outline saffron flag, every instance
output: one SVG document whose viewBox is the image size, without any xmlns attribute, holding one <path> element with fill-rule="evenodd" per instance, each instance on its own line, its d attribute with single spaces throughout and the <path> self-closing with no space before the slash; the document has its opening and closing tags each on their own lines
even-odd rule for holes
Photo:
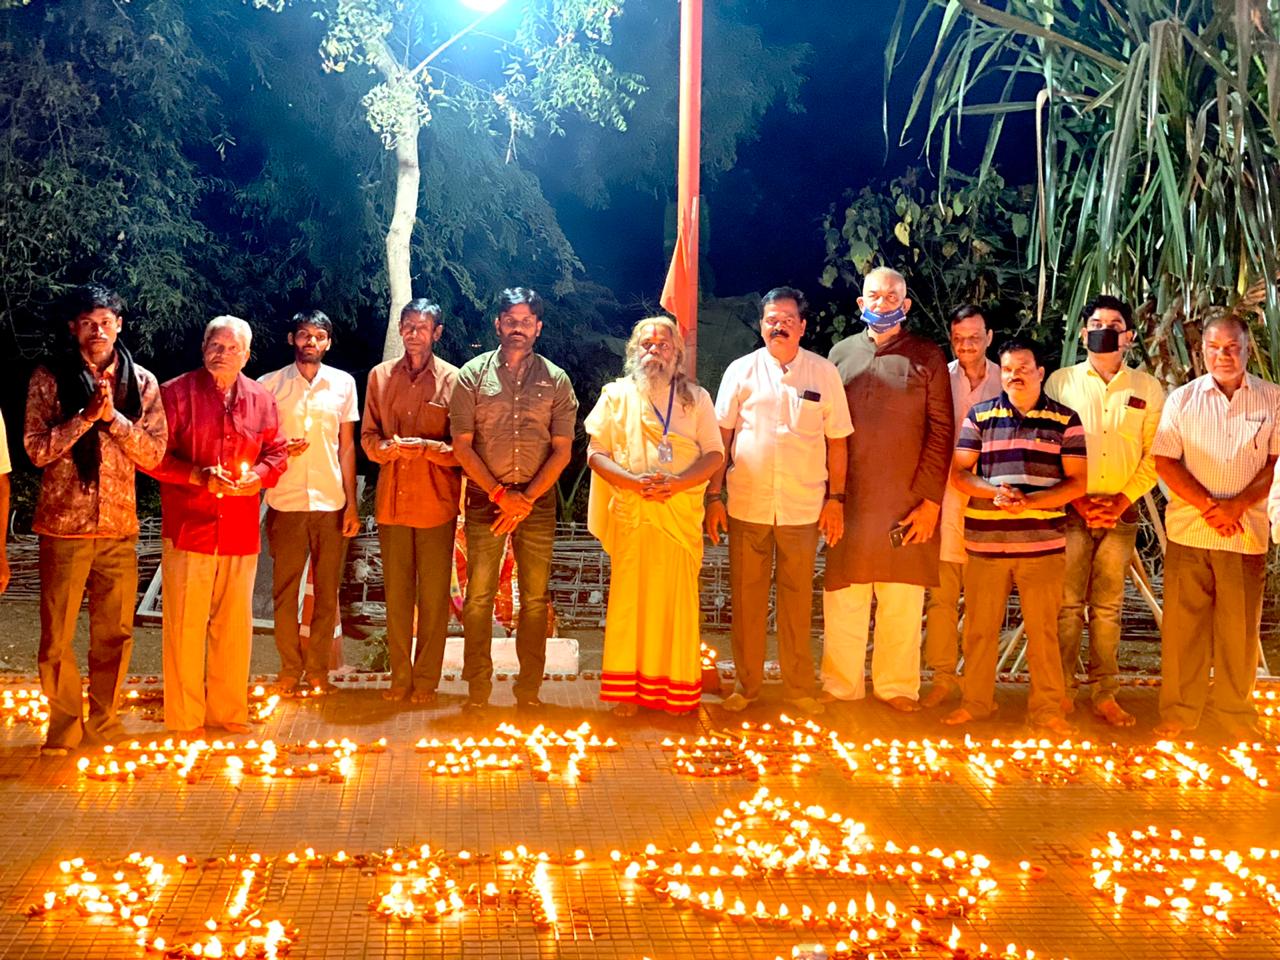
<svg viewBox="0 0 1280 960">
<path fill-rule="evenodd" d="M 681 0 L 681 26 L 677 222 L 677 238 L 661 298 L 662 307 L 674 315 L 686 342 L 690 375 L 695 371 L 698 286 L 701 88 L 702 0 Z"/>
</svg>

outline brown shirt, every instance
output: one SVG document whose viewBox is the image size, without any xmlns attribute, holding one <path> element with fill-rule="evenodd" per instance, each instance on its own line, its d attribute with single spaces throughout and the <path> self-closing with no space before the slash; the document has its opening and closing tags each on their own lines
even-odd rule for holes
<svg viewBox="0 0 1280 960">
<path fill-rule="evenodd" d="M 550 455 L 552 437 L 574 437 L 578 402 L 566 372 L 539 355 L 531 354 L 519 370 L 509 369 L 501 360 L 497 350 L 476 356 L 459 371 L 457 388 L 449 405 L 452 435 L 472 434 L 474 449 L 500 484 L 520 486 L 530 481 Z"/>
<path fill-rule="evenodd" d="M 844 537 L 827 552 L 825 589 L 837 589 L 856 583 L 888 582 L 932 586 L 938 583 L 940 535 L 937 531 L 927 543 L 893 547 L 889 533 L 923 498 L 941 504 L 949 474 L 954 434 L 950 379 L 944 355 L 935 343 L 906 329 L 889 341 L 878 345 L 863 331 L 837 343 L 830 353 L 844 384 L 854 431 L 849 439 Z"/>
<path fill-rule="evenodd" d="M 461 470 L 418 456 L 411 459 L 390 459 L 377 448 L 380 442 L 398 436 L 438 440 L 451 452 L 448 413 L 459 370 L 434 355 L 431 363 L 415 376 L 411 374 L 407 358 L 383 362 L 369 373 L 360 439 L 366 455 L 380 466 L 376 497 L 375 517 L 378 523 L 424 528 L 439 526 L 454 519 L 458 515 L 461 486 Z"/>
<path fill-rule="evenodd" d="M 70 538 L 135 538 L 139 529 L 136 511 L 135 467 L 154 468 L 164 455 L 167 438 L 167 424 L 156 377 L 135 363 L 142 409 L 141 417 L 132 422 L 117 410 L 108 430 L 96 432 L 101 451 L 98 482 L 82 483 L 71 455 L 73 445 L 94 426 L 77 411 L 68 416 L 61 408 L 55 376 L 44 366 L 37 367 L 30 381 L 24 428 L 24 446 L 34 466 L 44 468 L 33 528 L 39 534 Z"/>
</svg>

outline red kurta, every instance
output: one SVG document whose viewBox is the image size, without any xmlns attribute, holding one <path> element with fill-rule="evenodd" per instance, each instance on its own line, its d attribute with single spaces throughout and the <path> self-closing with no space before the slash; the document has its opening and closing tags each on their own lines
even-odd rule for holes
<svg viewBox="0 0 1280 960">
<path fill-rule="evenodd" d="M 164 383 L 161 393 L 168 424 L 169 441 L 166 453 L 159 466 L 147 472 L 161 481 L 162 533 L 177 549 L 205 554 L 246 555 L 259 552 L 259 496 L 218 496 L 190 482 L 192 468 L 220 465 L 233 476 L 239 476 L 243 463 L 260 476 L 263 489 L 273 487 L 288 465 L 285 440 L 278 435 L 278 413 L 275 399 L 265 388 L 240 373 L 237 378 L 229 411 L 209 372 L 203 367 Z"/>
</svg>

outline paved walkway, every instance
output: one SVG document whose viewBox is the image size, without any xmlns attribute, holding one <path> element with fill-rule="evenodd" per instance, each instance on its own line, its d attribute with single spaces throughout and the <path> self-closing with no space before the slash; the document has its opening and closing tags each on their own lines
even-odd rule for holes
<svg viewBox="0 0 1280 960">
<path fill-rule="evenodd" d="M 1117 738 L 1090 718 L 1081 718 L 1083 737 L 1120 746 L 1018 751 L 990 743 L 1023 737 L 1021 690 L 1003 691 L 1000 719 L 971 729 L 983 748 L 968 748 L 933 715 L 903 717 L 876 703 L 841 705 L 816 729 L 779 725 L 776 705 L 731 718 L 709 702 L 696 717 L 615 720 L 597 708 L 595 682 L 573 679 L 544 685 L 548 707 L 534 715 L 499 706 L 480 719 L 459 714 L 461 686 L 448 683 L 439 709 L 397 709 L 367 690 L 281 704 L 258 728 L 280 747 L 275 757 L 241 748 L 233 756 L 161 747 L 161 767 L 151 750 L 91 758 L 84 774 L 74 758 L 37 758 L 38 729 L 16 720 L 0 728 L 0 804 L 7 826 L 0 840 L 0 957 L 143 957 L 138 941 L 212 955 L 289 949 L 291 957 L 575 958 L 609 960 L 790 957 L 794 946 L 824 943 L 828 956 L 976 958 L 984 941 L 998 957 L 1012 941 L 1018 957 L 1127 958 L 1280 958 L 1280 794 L 1252 783 L 1208 740 L 1180 758 L 1150 748 L 1155 690 L 1134 687 L 1123 694 L 1144 725 Z M 745 721 L 777 725 L 735 745 L 709 744 L 682 774 L 667 739 L 714 737 Z M 539 723 L 561 732 L 586 721 L 600 742 L 543 743 L 527 738 Z M 284 745 L 343 737 L 377 752 L 289 754 Z M 128 727 L 145 741 L 162 733 L 145 702 L 129 709 Z M 128 757 L 142 764 L 138 780 L 94 780 L 89 775 Z M 872 739 L 932 740 L 935 750 L 893 753 Z M 1255 755 L 1256 775 L 1280 787 L 1280 757 Z M 520 764 L 514 769 L 464 772 L 462 754 L 476 750 L 475 764 Z M 30 920 L 23 912 L 49 891 L 51 910 Z M 446 741 L 467 736 L 490 743 L 451 749 Z M 135 851 L 153 862 L 119 862 Z M 375 905 L 408 919 L 383 919 Z M 266 761 L 276 776 L 256 775 Z"/>
</svg>

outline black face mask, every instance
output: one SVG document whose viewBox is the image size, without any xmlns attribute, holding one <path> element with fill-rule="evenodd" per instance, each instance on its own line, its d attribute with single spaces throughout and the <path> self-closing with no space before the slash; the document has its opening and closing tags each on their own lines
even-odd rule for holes
<svg viewBox="0 0 1280 960">
<path fill-rule="evenodd" d="M 1103 354 L 1116 352 L 1119 348 L 1119 332 L 1112 328 L 1095 329 L 1087 331 L 1086 344 L 1088 352 L 1092 353 Z"/>
</svg>

